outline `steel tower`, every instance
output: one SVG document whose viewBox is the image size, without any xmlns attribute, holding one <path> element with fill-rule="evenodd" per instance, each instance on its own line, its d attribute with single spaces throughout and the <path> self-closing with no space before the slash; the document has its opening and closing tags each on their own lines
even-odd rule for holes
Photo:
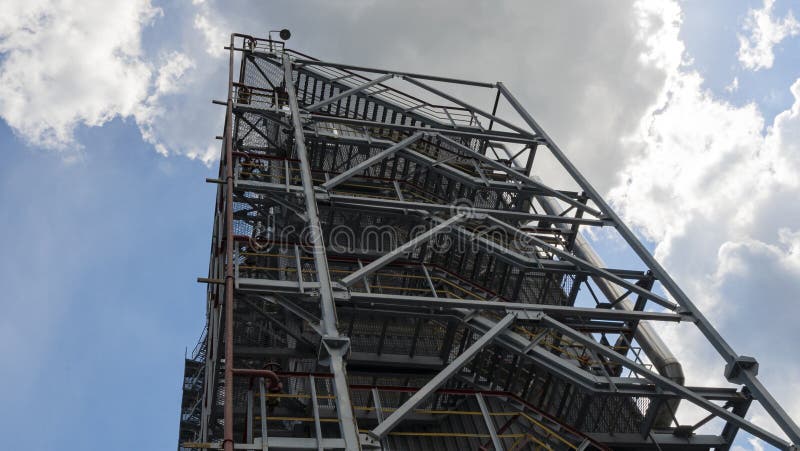
<svg viewBox="0 0 800 451">
<path fill-rule="evenodd" d="M 283 43 L 234 33 L 230 41 L 228 94 L 222 140 L 217 192 L 207 284 L 207 327 L 194 353 L 186 361 L 180 429 L 180 449 L 511 450 L 534 449 L 728 450 L 740 428 L 783 450 L 793 445 L 743 418 L 752 402 L 759 402 L 792 441 L 800 444 L 800 430 L 756 378 L 757 362 L 734 351 L 502 82 L 487 83 L 324 62 L 285 48 Z M 698 328 L 726 363 L 725 376 L 741 388 L 684 387 L 682 367 L 652 328 L 657 321 L 688 323 Z M 631 269 L 608 268 L 578 231 L 598 227 L 614 228 L 640 263 Z M 574 188 L 554 188 L 538 177 L 543 153 L 555 158 Z M 679 403 L 692 403 L 707 411 L 709 416 L 695 425 L 678 424 L 674 412 Z M 450 94 L 470 88 L 493 99 L 484 110 Z"/>
</svg>

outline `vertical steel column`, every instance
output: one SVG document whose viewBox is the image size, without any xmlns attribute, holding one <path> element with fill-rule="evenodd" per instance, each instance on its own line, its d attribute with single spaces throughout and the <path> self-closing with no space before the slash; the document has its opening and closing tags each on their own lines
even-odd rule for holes
<svg viewBox="0 0 800 451">
<path fill-rule="evenodd" d="M 226 247 L 225 276 L 225 300 L 224 304 L 225 312 L 225 383 L 224 388 L 225 398 L 224 413 L 224 428 L 223 443 L 224 451 L 233 451 L 234 447 L 233 434 L 233 381 L 234 375 L 233 371 L 234 363 L 233 333 L 234 297 L 233 226 L 233 166 L 232 143 L 233 74 L 234 54 L 234 35 L 231 35 L 230 42 L 228 83 L 228 92 L 225 125 L 225 189 L 226 193 L 225 210 L 225 230 L 224 234 Z"/>
<path fill-rule="evenodd" d="M 335 402 L 342 436 L 347 450 L 360 450 L 360 442 L 347 384 L 344 357 L 346 346 L 336 346 L 342 343 L 337 327 L 337 320 L 321 224 L 319 218 L 310 165 L 306 149 L 298 102 L 292 75 L 292 62 L 285 52 L 283 58 L 284 79 L 288 96 L 296 148 L 301 167 L 301 178 L 310 231 L 309 238 L 311 243 L 320 290 L 321 324 L 324 334 L 322 343 L 329 355 L 331 372 L 334 376 Z"/>
<path fill-rule="evenodd" d="M 496 427 L 490 414 L 491 413 L 481 393 L 476 393 L 476 401 L 478 402 L 480 410 L 487 427 L 493 446 L 496 451 L 504 451 L 503 445 L 498 435 Z"/>
<path fill-rule="evenodd" d="M 264 378 L 260 377 L 258 380 L 259 386 L 260 416 L 261 438 L 261 447 L 262 451 L 268 451 L 268 440 L 267 419 L 268 411 L 266 405 L 266 395 Z"/>
<path fill-rule="evenodd" d="M 253 397 L 253 390 L 252 386 L 248 389 L 247 396 L 247 410 L 246 414 L 247 418 L 246 430 L 246 443 L 249 444 L 253 443 L 253 431 L 252 427 L 254 414 Z"/>
<path fill-rule="evenodd" d="M 376 418 L 379 425 L 381 423 L 385 420 L 385 416 L 380 398 L 380 394 L 377 388 L 373 387 L 371 391 L 372 392 L 373 402 L 376 414 Z M 390 451 L 390 448 L 388 444 L 388 439 L 381 440 L 382 451 Z"/>
<path fill-rule="evenodd" d="M 314 376 L 310 374 L 309 379 L 310 393 L 312 404 L 316 442 L 318 451 L 323 451 L 322 443 L 324 439 L 321 428 L 320 418 L 319 411 L 319 404 L 316 389 L 316 384 Z"/>
</svg>

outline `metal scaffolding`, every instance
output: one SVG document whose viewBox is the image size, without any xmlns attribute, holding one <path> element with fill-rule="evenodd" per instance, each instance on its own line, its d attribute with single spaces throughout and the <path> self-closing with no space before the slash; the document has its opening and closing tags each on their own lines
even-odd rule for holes
<svg viewBox="0 0 800 451">
<path fill-rule="evenodd" d="M 282 42 L 233 33 L 230 40 L 228 93 L 225 122 L 218 179 L 215 215 L 208 277 L 207 324 L 198 346 L 186 361 L 178 449 L 232 449 L 546 450 L 728 450 L 740 428 L 781 449 L 793 449 L 790 443 L 743 418 L 753 401 L 761 404 L 793 443 L 800 443 L 800 430 L 757 379 L 757 361 L 737 354 L 502 83 L 487 83 L 324 62 L 286 48 Z M 681 365 L 651 327 L 658 321 L 693 323 L 721 356 L 727 379 L 741 388 L 685 387 Z M 608 268 L 579 231 L 602 227 L 615 229 L 639 261 L 638 269 Z M 537 177 L 536 155 L 546 152 L 556 159 L 576 189 L 557 189 Z M 483 110 L 446 92 L 453 85 L 487 92 L 495 102 Z M 674 414 L 681 401 L 706 409 L 708 417 L 693 425 L 679 424 Z"/>
</svg>

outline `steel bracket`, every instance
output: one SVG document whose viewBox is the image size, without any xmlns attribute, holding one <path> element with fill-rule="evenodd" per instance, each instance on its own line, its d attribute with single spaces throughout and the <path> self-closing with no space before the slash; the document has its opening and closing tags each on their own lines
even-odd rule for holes
<svg viewBox="0 0 800 451">
<path fill-rule="evenodd" d="M 368 434 L 364 433 L 360 433 L 359 436 L 362 450 L 381 450 L 382 448 L 380 441 L 376 440 L 375 438 Z"/>
<path fill-rule="evenodd" d="M 755 358 L 748 356 L 738 356 L 735 360 L 727 364 L 724 371 L 725 376 L 728 381 L 734 383 L 740 383 L 741 374 L 743 371 L 751 373 L 754 376 L 758 374 L 759 365 Z"/>
<path fill-rule="evenodd" d="M 350 349 L 350 341 L 349 337 L 331 336 L 322 336 L 318 355 L 319 361 L 327 360 L 332 352 L 330 351 L 336 351 L 341 355 L 345 355 L 349 353 Z"/>
<path fill-rule="evenodd" d="M 544 314 L 540 311 L 524 310 L 512 309 L 508 309 L 506 313 L 511 313 L 515 314 L 518 320 L 525 321 L 534 321 L 538 322 L 543 318 Z"/>
</svg>

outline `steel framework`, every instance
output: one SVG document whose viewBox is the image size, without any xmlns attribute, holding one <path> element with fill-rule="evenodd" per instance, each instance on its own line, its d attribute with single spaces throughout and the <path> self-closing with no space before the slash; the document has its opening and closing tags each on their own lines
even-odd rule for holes
<svg viewBox="0 0 800 451">
<path fill-rule="evenodd" d="M 487 83 L 323 62 L 284 47 L 283 43 L 234 33 L 230 40 L 228 94 L 225 119 L 219 175 L 215 215 L 208 278 L 207 325 L 197 348 L 186 362 L 179 449 L 443 449 L 557 449 L 728 450 L 740 428 L 781 449 L 795 449 L 790 443 L 743 418 L 753 400 L 761 404 L 794 444 L 800 442 L 800 430 L 758 380 L 756 360 L 736 354 L 591 185 L 502 83 Z M 685 387 L 681 366 L 651 327 L 657 321 L 694 323 L 726 363 L 725 377 L 741 388 Z M 640 269 L 609 269 L 578 231 L 588 227 L 613 227 L 641 262 Z M 536 177 L 535 156 L 544 152 L 554 156 L 578 190 L 555 189 Z M 489 112 L 445 92 L 452 85 L 488 91 L 495 100 Z M 679 425 L 674 414 L 679 402 L 693 403 L 709 413 L 696 425 Z M 500 118 L 499 106 L 515 114 Z"/>
</svg>

